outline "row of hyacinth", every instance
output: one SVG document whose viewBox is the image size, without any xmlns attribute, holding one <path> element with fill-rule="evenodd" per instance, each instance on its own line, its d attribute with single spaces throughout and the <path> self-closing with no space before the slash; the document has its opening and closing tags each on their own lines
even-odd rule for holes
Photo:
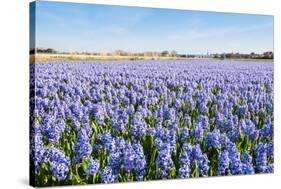
<svg viewBox="0 0 281 189">
<path fill-rule="evenodd" d="M 30 152 L 32 171 L 37 186 L 85 184 L 94 183 L 111 183 L 133 181 L 143 181 L 159 179 L 186 178 L 263 173 L 272 173 L 274 160 L 273 155 L 273 62 L 254 62 L 197 60 L 183 61 L 176 61 L 124 61 L 102 62 L 67 62 L 37 63 L 31 65 L 30 103 L 31 107 Z"/>
</svg>

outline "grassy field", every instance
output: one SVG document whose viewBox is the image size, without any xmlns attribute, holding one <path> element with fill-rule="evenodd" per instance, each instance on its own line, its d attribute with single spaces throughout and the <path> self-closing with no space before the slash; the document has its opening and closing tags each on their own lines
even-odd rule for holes
<svg viewBox="0 0 281 189">
<path fill-rule="evenodd" d="M 44 62 L 63 61 L 69 61 L 73 60 L 77 61 L 82 60 L 105 60 L 109 61 L 120 60 L 174 60 L 183 59 L 185 58 L 171 57 L 146 57 L 126 56 L 99 56 L 95 55 L 77 54 L 34 54 L 30 55 L 30 63 L 39 62 Z"/>
<path fill-rule="evenodd" d="M 247 61 L 267 61 L 271 62 L 274 60 L 270 59 L 230 59 L 210 58 L 190 58 L 170 57 L 146 57 L 126 56 L 100 56 L 96 55 L 76 54 L 48 54 L 39 53 L 35 54 L 31 54 L 30 57 L 30 63 L 39 62 L 45 62 L 66 61 L 92 61 L 97 60 L 95 61 L 103 60 L 107 61 L 126 60 L 190 60 L 199 59 L 204 60 L 208 59 L 225 60 L 231 60 L 236 61 L 234 60 Z"/>
</svg>

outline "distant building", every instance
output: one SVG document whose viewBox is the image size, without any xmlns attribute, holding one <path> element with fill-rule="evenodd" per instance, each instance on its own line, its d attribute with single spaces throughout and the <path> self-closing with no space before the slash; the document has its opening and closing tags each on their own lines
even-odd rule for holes
<svg viewBox="0 0 281 189">
<path fill-rule="evenodd" d="M 264 52 L 263 54 L 263 58 L 269 59 L 273 59 L 274 57 L 273 52 L 269 51 L 268 52 Z"/>
</svg>

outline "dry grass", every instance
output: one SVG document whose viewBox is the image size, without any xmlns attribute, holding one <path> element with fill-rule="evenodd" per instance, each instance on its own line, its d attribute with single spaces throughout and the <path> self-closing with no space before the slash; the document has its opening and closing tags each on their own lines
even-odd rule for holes
<svg viewBox="0 0 281 189">
<path fill-rule="evenodd" d="M 188 58 L 168 57 L 146 57 L 126 56 L 99 56 L 95 55 L 77 54 L 34 54 L 30 55 L 30 63 L 41 62 L 45 62 L 66 61 L 83 61 L 94 60 L 99 61 L 101 60 L 106 61 L 127 60 L 185 60 L 198 59 L 196 58 Z M 236 61 L 234 60 L 245 61 L 274 61 L 270 59 L 215 59 L 218 60 L 231 60 Z M 203 60 L 206 59 L 204 58 L 199 58 Z M 211 59 L 213 58 L 205 58 L 207 59 Z"/>
<path fill-rule="evenodd" d="M 182 58 L 172 57 L 145 57 L 125 56 L 99 56 L 95 55 L 75 54 L 33 54 L 31 55 L 30 56 L 30 63 L 39 62 L 49 62 L 60 61 L 79 60 L 104 60 L 108 61 L 113 60 L 173 60 L 180 59 Z"/>
</svg>

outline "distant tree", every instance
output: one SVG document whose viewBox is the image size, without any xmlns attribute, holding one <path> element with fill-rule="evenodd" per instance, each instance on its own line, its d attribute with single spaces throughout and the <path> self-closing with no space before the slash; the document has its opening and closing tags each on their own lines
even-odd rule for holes
<svg viewBox="0 0 281 189">
<path fill-rule="evenodd" d="M 55 51 L 55 50 L 51 48 L 48 48 L 44 51 L 47 53 L 54 53 Z"/>
<path fill-rule="evenodd" d="M 37 49 L 33 48 L 31 49 L 30 49 L 29 53 L 31 54 L 35 54 L 36 50 Z"/>
<path fill-rule="evenodd" d="M 121 56 L 125 53 L 121 50 L 116 50 L 114 53 L 116 55 Z"/>
<path fill-rule="evenodd" d="M 172 50 L 170 54 L 172 57 L 176 57 L 178 55 L 176 51 L 174 50 L 173 51 Z"/>
<path fill-rule="evenodd" d="M 162 56 L 166 57 L 169 53 L 170 52 L 166 50 L 161 52 L 161 56 Z"/>
<path fill-rule="evenodd" d="M 57 51 L 51 48 L 43 49 L 45 48 L 37 48 L 33 50 L 35 51 L 33 52 L 38 53 L 56 53 Z"/>
</svg>

